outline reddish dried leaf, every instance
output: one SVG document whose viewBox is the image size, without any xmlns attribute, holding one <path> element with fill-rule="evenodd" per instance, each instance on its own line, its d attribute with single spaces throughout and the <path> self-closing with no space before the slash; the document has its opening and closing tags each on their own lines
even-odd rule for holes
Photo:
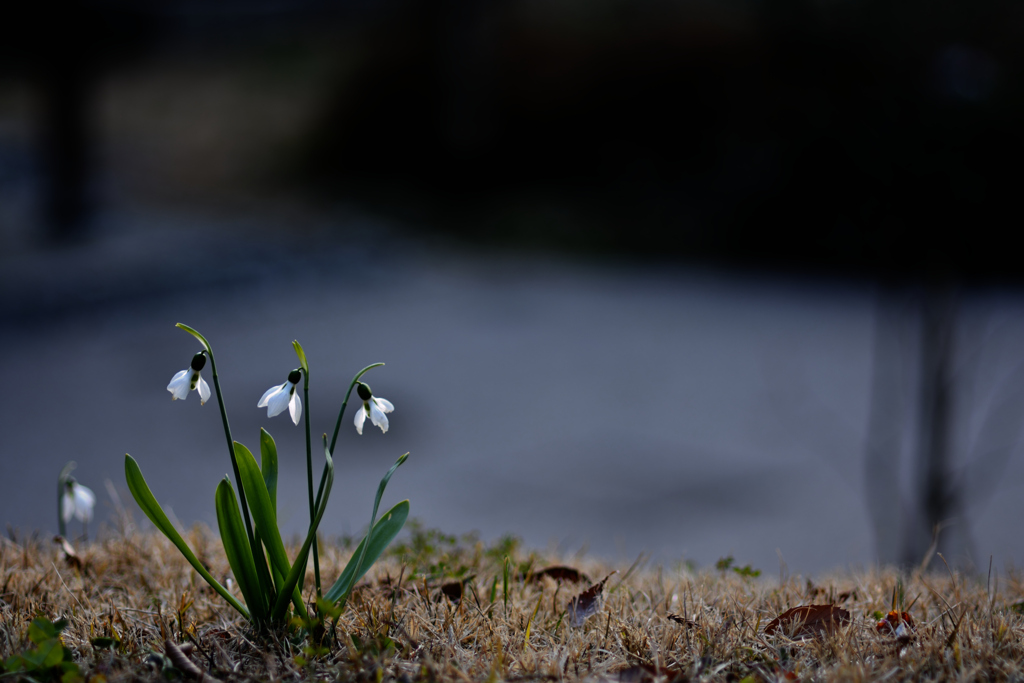
<svg viewBox="0 0 1024 683">
<path fill-rule="evenodd" d="M 771 621 L 766 627 L 764 633 L 768 635 L 780 633 L 794 639 L 820 636 L 833 633 L 840 627 L 851 622 L 851 616 L 848 610 L 829 604 L 799 606 L 786 611 Z"/>
<path fill-rule="evenodd" d="M 540 581 L 544 576 L 549 577 L 558 582 L 570 582 L 574 583 L 583 582 L 590 582 L 589 577 L 578 570 L 568 566 L 551 566 L 538 571 L 530 576 L 529 581 L 534 582 Z"/>
<path fill-rule="evenodd" d="M 599 611 L 602 603 L 604 585 L 611 576 L 618 572 L 614 571 L 597 583 L 593 585 L 575 597 L 568 603 L 567 610 L 571 626 L 581 626 L 588 617 Z"/>
<path fill-rule="evenodd" d="M 915 622 L 908 612 L 892 610 L 876 624 L 876 629 L 880 634 L 893 636 L 901 643 L 906 643 L 910 641 L 916 628 Z"/>
</svg>

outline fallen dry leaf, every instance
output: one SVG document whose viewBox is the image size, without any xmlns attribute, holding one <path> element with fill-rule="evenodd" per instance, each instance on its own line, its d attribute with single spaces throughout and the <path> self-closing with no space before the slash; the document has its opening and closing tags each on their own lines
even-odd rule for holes
<svg viewBox="0 0 1024 683">
<path fill-rule="evenodd" d="M 666 616 L 668 619 L 677 623 L 685 626 L 688 628 L 697 626 L 696 622 L 685 618 L 683 616 L 673 613 L 667 613 Z"/>
<path fill-rule="evenodd" d="M 796 606 L 781 614 L 770 622 L 765 628 L 765 635 L 781 634 L 793 639 L 799 639 L 827 635 L 835 632 L 838 628 L 851 622 L 851 615 L 847 610 L 830 604 Z"/>
<path fill-rule="evenodd" d="M 608 579 L 617 572 L 613 571 L 598 583 L 591 586 L 574 598 L 568 603 L 567 610 L 571 625 L 576 627 L 581 626 L 588 617 L 599 611 L 602 603 L 604 586 Z"/>
<path fill-rule="evenodd" d="M 530 576 L 528 581 L 533 582 L 539 581 L 544 577 L 549 577 L 558 582 L 590 582 L 589 577 L 578 570 L 568 566 L 557 565 L 550 566 L 538 571 Z"/>
<path fill-rule="evenodd" d="M 620 683 L 653 683 L 658 680 L 667 683 L 676 683 L 688 680 L 682 669 L 671 667 L 660 667 L 642 663 L 621 669 L 615 673 L 615 679 Z"/>
</svg>

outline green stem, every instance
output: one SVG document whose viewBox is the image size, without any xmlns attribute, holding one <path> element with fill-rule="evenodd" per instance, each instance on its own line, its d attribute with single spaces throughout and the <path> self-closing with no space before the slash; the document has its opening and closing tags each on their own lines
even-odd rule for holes
<svg viewBox="0 0 1024 683">
<path fill-rule="evenodd" d="M 59 535 L 66 538 L 66 526 L 63 514 L 63 499 L 65 483 L 62 478 L 58 480 L 57 497 L 58 527 Z"/>
<path fill-rule="evenodd" d="M 309 386 L 309 371 L 307 366 L 303 373 L 304 377 L 305 421 L 307 468 L 308 491 L 310 510 L 310 524 L 314 524 L 316 507 L 319 503 L 319 498 L 314 499 L 311 450 L 310 417 Z M 322 596 L 318 554 L 318 539 L 314 532 L 312 547 L 316 593 L 318 598 Z"/>
<path fill-rule="evenodd" d="M 342 421 L 351 393 L 355 386 L 364 374 L 371 369 L 386 365 L 380 362 L 365 367 L 356 374 L 351 382 L 339 412 L 329 451 L 333 457 L 335 452 L 335 448 Z M 319 508 L 321 497 L 328 468 L 325 464 L 316 498 L 315 508 Z"/>
<path fill-rule="evenodd" d="M 240 477 L 240 473 L 235 456 L 232 436 L 220 385 L 215 361 L 211 346 L 204 336 L 193 328 L 178 322 L 176 326 L 191 334 L 199 340 L 203 345 L 210 361 L 213 380 L 220 410 L 230 458 L 232 463 L 236 486 L 238 490 L 240 504 L 250 546 L 255 554 L 257 548 L 251 525 L 245 494 Z"/>
<path fill-rule="evenodd" d="M 207 346 L 207 352 L 210 360 L 213 380 L 221 414 L 224 431 L 238 491 L 242 514 L 245 524 L 250 547 L 256 549 L 245 493 L 241 482 L 239 470 L 235 456 L 232 436 L 220 385 L 215 360 L 211 349 Z"/>
</svg>

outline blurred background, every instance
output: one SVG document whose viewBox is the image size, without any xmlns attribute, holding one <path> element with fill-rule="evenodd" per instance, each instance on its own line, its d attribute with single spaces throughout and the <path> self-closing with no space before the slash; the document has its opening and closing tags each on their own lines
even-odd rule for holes
<svg viewBox="0 0 1024 683">
<path fill-rule="evenodd" d="M 366 526 L 377 480 L 400 453 L 412 451 L 385 500 L 412 499 L 414 517 L 450 533 L 517 534 L 532 546 L 630 561 L 638 554 L 706 566 L 727 555 L 770 572 L 920 563 L 932 544 L 956 565 L 985 568 L 1023 562 L 1021 428 L 1024 421 L 1024 270 L 1016 243 L 1024 135 L 1024 7 L 1009 0 L 962 2 L 854 0 L 420 0 L 53 1 L 5 6 L 0 27 L 0 260 L 0 520 L 24 533 L 56 530 L 55 477 L 68 459 L 78 461 L 78 480 L 98 492 L 101 520 L 133 504 L 123 482 L 123 453 L 136 456 L 156 495 L 184 526 L 199 521 L 215 527 L 212 490 L 230 467 L 215 403 L 171 402 L 164 386 L 198 348 L 174 323 L 198 327 L 214 345 L 235 437 L 255 449 L 260 425 L 276 436 L 282 451 L 282 515 L 294 533 L 306 523 L 303 431 L 281 416 L 270 421 L 255 402 L 297 364 L 289 342 L 298 337 L 310 356 L 313 433 L 330 431 L 347 382 L 360 366 L 385 360 L 366 380 L 396 407 L 390 432 L 355 434 L 347 414 L 337 454 L 338 479 L 323 531 L 356 534 Z"/>
</svg>

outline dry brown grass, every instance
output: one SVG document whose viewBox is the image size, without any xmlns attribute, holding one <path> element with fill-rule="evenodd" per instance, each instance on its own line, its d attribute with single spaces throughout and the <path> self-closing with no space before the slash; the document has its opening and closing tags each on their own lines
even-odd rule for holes
<svg viewBox="0 0 1024 683">
<path fill-rule="evenodd" d="M 166 540 L 155 534 L 121 533 L 78 547 L 85 569 L 70 567 L 59 548 L 46 539 L 0 539 L 0 657 L 25 651 L 28 625 L 35 616 L 69 619 L 63 638 L 87 678 L 102 674 L 109 681 L 174 677 L 174 670 L 160 670 L 164 639 L 195 643 L 191 659 L 206 673 L 224 680 L 340 680 L 459 681 L 612 679 L 639 683 L 654 680 L 869 680 L 1024 679 L 1024 617 L 1014 608 L 1024 588 L 1013 572 L 996 580 L 941 571 L 903 577 L 906 599 L 918 627 L 908 643 L 876 631 L 877 613 L 888 612 L 899 575 L 894 571 L 837 575 L 827 579 L 742 577 L 732 572 L 613 567 L 591 560 L 576 564 L 595 581 L 618 569 L 606 585 L 604 606 L 580 627 L 571 627 L 565 614 L 568 601 L 590 585 L 526 580 L 536 569 L 563 559 L 516 552 L 512 542 L 492 546 L 415 529 L 414 537 L 383 558 L 371 571 L 336 624 L 322 636 L 322 654 L 313 654 L 303 631 L 256 633 L 209 589 Z M 766 624 L 789 607 L 833 601 L 850 611 L 853 622 L 831 634 L 800 641 L 763 634 Z M 197 527 L 185 537 L 215 576 L 226 578 L 229 570 L 216 537 Z M 326 543 L 321 554 L 327 586 L 352 552 L 342 543 Z M 454 577 L 468 579 L 462 601 L 454 604 L 440 589 Z M 113 636 L 121 642 L 113 651 L 94 648 L 92 639 Z M 503 589 L 503 556 L 512 553 L 507 606 Z"/>
</svg>

